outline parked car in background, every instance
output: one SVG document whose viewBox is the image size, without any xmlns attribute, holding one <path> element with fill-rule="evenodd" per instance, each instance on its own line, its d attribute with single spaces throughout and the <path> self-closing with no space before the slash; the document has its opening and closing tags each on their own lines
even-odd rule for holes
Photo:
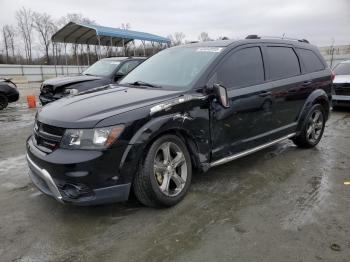
<svg viewBox="0 0 350 262">
<path fill-rule="evenodd" d="M 11 79 L 0 79 L 0 110 L 2 110 L 8 106 L 8 103 L 10 103 L 18 101 L 19 97 L 19 93 L 16 84 L 11 81 Z"/>
<path fill-rule="evenodd" d="M 256 38 L 236 41 L 221 40 L 186 45 L 165 49 L 148 59 L 119 82 L 120 87 L 87 94 L 82 94 L 58 101 L 42 108 L 36 116 L 33 134 L 27 139 L 27 158 L 33 183 L 43 192 L 62 202 L 83 205 L 97 204 L 127 200 L 131 189 L 142 204 L 154 207 L 165 207 L 175 205 L 183 199 L 190 187 L 193 168 L 204 172 L 210 168 L 247 155 L 289 138 L 299 147 L 310 148 L 319 144 L 329 115 L 332 80 L 331 71 L 316 47 L 304 40 L 296 41 Z"/>
<path fill-rule="evenodd" d="M 349 60 L 338 63 L 333 69 L 334 75 L 333 87 L 332 102 L 332 103 L 334 110 L 338 107 L 350 106 L 350 60 Z"/>
<path fill-rule="evenodd" d="M 132 70 L 146 59 L 142 57 L 111 57 L 102 59 L 93 64 L 80 75 L 78 76 L 68 76 L 55 78 L 44 81 L 41 86 L 39 99 L 43 105 L 71 94 L 75 94 L 95 88 L 111 84 L 116 83 L 120 80 Z"/>
</svg>

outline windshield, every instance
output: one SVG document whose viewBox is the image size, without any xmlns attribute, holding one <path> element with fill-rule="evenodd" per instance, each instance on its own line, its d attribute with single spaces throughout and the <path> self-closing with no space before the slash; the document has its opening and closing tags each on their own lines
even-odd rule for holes
<svg viewBox="0 0 350 262">
<path fill-rule="evenodd" d="M 100 60 L 95 63 L 82 73 L 85 75 L 102 76 L 110 76 L 120 63 L 120 61 L 106 60 Z"/>
<path fill-rule="evenodd" d="M 205 70 L 210 63 L 220 53 L 223 48 L 217 47 L 177 47 L 163 50 L 150 58 L 137 67 L 126 76 L 119 84 L 147 83 L 149 86 L 153 85 L 164 89 L 175 90 L 187 90 L 195 80 L 199 77 L 201 72 Z"/>
<path fill-rule="evenodd" d="M 334 69 L 334 73 L 337 75 L 350 75 L 350 62 L 346 63 L 341 63 L 337 65 Z"/>
</svg>

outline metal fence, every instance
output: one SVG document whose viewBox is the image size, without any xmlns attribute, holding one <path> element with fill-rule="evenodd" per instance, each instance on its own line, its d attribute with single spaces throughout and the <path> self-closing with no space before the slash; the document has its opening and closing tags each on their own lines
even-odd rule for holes
<svg viewBox="0 0 350 262">
<path fill-rule="evenodd" d="M 50 65 L 20 65 L 4 64 L 0 64 L 0 78 L 7 77 L 12 78 L 16 81 L 21 82 L 25 81 L 26 82 L 41 82 L 47 79 L 59 76 L 66 75 L 77 75 L 83 72 L 88 66 L 76 66 L 56 65 L 58 66 Z"/>
</svg>

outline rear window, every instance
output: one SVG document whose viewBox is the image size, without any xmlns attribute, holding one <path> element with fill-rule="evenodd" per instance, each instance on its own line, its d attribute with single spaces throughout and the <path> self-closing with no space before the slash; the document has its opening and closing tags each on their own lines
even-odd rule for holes
<svg viewBox="0 0 350 262">
<path fill-rule="evenodd" d="M 279 79 L 283 78 L 292 77 L 300 74 L 300 67 L 298 59 L 293 49 L 289 47 L 269 46 L 267 49 L 267 53 L 269 57 L 270 79 Z"/>
<path fill-rule="evenodd" d="M 249 85 L 255 85 L 264 82 L 264 71 L 262 58 L 260 48 L 258 47 L 250 47 L 239 50 L 228 56 L 228 57 L 220 66 L 217 72 L 217 76 L 220 83 L 228 88 L 237 88 Z"/>
<path fill-rule="evenodd" d="M 325 68 L 323 64 L 317 56 L 312 50 L 304 49 L 298 49 L 301 59 L 305 67 L 305 69 L 307 73 L 316 72 L 324 69 Z"/>
<path fill-rule="evenodd" d="M 335 66 L 334 71 L 335 74 L 338 75 L 350 75 L 350 62 L 346 63 L 341 63 Z"/>
</svg>

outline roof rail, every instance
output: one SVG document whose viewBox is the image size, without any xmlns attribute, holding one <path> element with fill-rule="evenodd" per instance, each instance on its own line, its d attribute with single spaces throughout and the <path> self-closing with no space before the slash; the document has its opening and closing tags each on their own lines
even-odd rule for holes
<svg viewBox="0 0 350 262">
<path fill-rule="evenodd" d="M 286 37 L 282 36 L 283 37 L 275 36 L 263 36 L 253 35 L 249 35 L 244 39 L 263 39 L 261 38 L 268 39 L 277 39 L 288 40 L 301 42 L 305 43 L 309 43 L 310 42 L 306 39 L 299 39 Z"/>
</svg>

